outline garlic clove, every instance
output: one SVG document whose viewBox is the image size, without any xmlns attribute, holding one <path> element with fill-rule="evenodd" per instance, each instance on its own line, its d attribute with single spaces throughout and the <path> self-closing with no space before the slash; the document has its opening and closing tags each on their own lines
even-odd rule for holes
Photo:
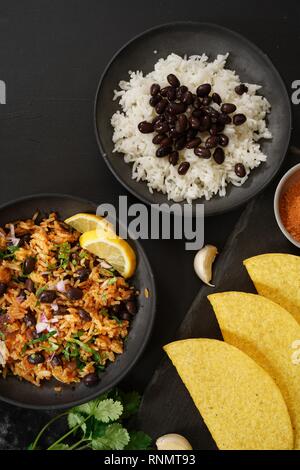
<svg viewBox="0 0 300 470">
<path fill-rule="evenodd" d="M 212 287 L 215 287 L 210 282 L 212 278 L 212 266 L 218 252 L 216 247 L 212 245 L 206 245 L 198 251 L 194 259 L 194 268 L 196 273 L 201 280 L 206 284 Z"/>
<path fill-rule="evenodd" d="M 192 446 L 191 445 L 186 438 L 181 435 L 172 433 L 174 434 L 167 434 L 160 437 L 156 440 L 156 445 L 158 450 L 192 450 Z"/>
</svg>

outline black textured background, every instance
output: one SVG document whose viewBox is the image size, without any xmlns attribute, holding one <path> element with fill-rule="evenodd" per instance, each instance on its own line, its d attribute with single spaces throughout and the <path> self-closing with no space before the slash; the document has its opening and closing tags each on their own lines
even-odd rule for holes
<svg viewBox="0 0 300 470">
<path fill-rule="evenodd" d="M 7 83 L 7 105 L 0 105 L 0 204 L 20 196 L 40 192 L 62 192 L 81 196 L 97 202 L 109 202 L 117 204 L 118 196 L 127 192 L 112 177 L 99 154 L 94 135 L 92 113 L 94 96 L 99 78 L 106 64 L 117 49 L 135 35 L 150 27 L 170 21 L 193 20 L 214 22 L 238 31 L 256 44 L 268 54 L 282 75 L 290 94 L 292 81 L 300 78 L 298 59 L 300 51 L 299 3 L 295 1 L 276 2 L 263 0 L 259 2 L 242 2 L 235 0 L 207 2 L 203 0 L 160 0 L 151 2 L 110 0 L 0 0 L 0 79 Z M 143 390 L 163 354 L 160 346 L 172 338 L 200 286 L 192 267 L 193 253 L 184 251 L 184 243 L 179 241 L 145 241 L 144 245 L 156 276 L 159 300 L 155 328 L 148 348 L 124 385 Z M 0 448 L 20 449 L 26 446 L 51 413 L 26 410 L 0 403 Z M 206 220 L 205 234 L 207 242 L 215 244 L 221 249 L 241 211 Z M 300 139 L 296 131 L 300 123 L 300 107 L 294 106 L 294 129 L 292 142 L 296 147 Z M 130 201 L 136 202 L 130 195 Z"/>
</svg>

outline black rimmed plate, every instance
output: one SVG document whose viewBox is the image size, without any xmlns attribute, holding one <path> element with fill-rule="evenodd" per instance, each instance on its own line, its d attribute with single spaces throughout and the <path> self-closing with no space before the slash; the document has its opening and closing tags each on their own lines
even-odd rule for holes
<svg viewBox="0 0 300 470">
<path fill-rule="evenodd" d="M 218 54 L 230 53 L 226 67 L 237 72 L 242 82 L 247 82 L 263 85 L 259 93 L 266 97 L 272 106 L 272 110 L 268 117 L 268 126 L 273 135 L 272 140 L 261 141 L 262 149 L 268 156 L 267 162 L 260 165 L 257 169 L 253 170 L 245 184 L 241 187 L 228 186 L 227 195 L 221 198 L 216 196 L 209 201 L 199 199 L 193 203 L 194 209 L 196 203 L 205 203 L 205 215 L 216 215 L 233 209 L 245 203 L 265 188 L 279 170 L 285 156 L 289 143 L 291 128 L 291 109 L 288 95 L 282 79 L 268 57 L 259 49 L 241 35 L 217 25 L 203 23 L 181 22 L 156 27 L 138 36 L 125 45 L 113 58 L 107 67 L 100 81 L 96 96 L 94 116 L 95 120 L 96 134 L 100 150 L 108 166 L 116 178 L 134 195 L 146 203 L 156 204 L 171 203 L 164 194 L 158 192 L 150 193 L 145 182 L 137 182 L 131 178 L 131 166 L 125 163 L 121 154 L 113 153 L 111 117 L 119 107 L 117 101 L 113 101 L 114 89 L 118 89 L 119 80 L 128 80 L 128 70 L 141 70 L 145 73 L 150 73 L 159 57 L 164 57 L 173 52 L 182 56 L 206 53 L 211 60 Z"/>
<path fill-rule="evenodd" d="M 117 384 L 130 370 L 141 355 L 148 340 L 151 332 L 155 313 L 156 297 L 154 278 L 149 262 L 140 244 L 136 241 L 130 241 L 137 256 L 137 267 L 134 276 L 129 280 L 130 284 L 135 286 L 140 292 L 138 299 L 139 305 L 139 310 L 132 322 L 124 353 L 117 357 L 116 361 L 108 366 L 102 374 L 98 385 L 88 388 L 82 383 L 71 385 L 66 385 L 55 380 L 45 381 L 39 388 L 25 381 L 20 381 L 17 377 L 9 376 L 5 379 L 0 378 L 0 399 L 10 403 L 24 407 L 42 409 L 50 409 L 68 407 L 91 400 Z M 41 194 L 14 201 L 0 207 L 0 226 L 14 220 L 31 217 L 37 209 L 45 214 L 54 211 L 58 212 L 60 217 L 64 219 L 78 212 L 86 212 L 95 213 L 97 206 L 91 202 L 78 198 L 66 195 L 52 194 Z M 145 287 L 149 290 L 149 298 L 144 297 Z M 58 386 L 62 387 L 61 392 L 57 393 L 54 388 Z"/>
</svg>

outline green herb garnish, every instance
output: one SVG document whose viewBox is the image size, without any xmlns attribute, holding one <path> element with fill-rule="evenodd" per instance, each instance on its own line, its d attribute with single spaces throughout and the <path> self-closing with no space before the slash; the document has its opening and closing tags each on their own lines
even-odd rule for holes
<svg viewBox="0 0 300 470">
<path fill-rule="evenodd" d="M 63 416 L 67 417 L 69 431 L 60 437 L 47 448 L 47 450 L 85 450 L 89 449 L 94 450 L 150 450 L 151 438 L 146 434 L 140 431 L 126 430 L 127 419 L 137 413 L 140 403 L 140 396 L 135 392 L 125 393 L 116 389 L 104 394 L 97 399 L 71 409 L 57 416 L 45 425 L 34 441 L 28 448 L 28 450 L 37 450 L 40 439 L 50 424 Z"/>
<path fill-rule="evenodd" d="M 37 338 L 33 339 L 26 343 L 27 345 L 27 346 L 48 340 L 48 339 L 53 336 L 58 332 L 55 330 L 52 331 L 41 335 Z"/>
<path fill-rule="evenodd" d="M 88 253 L 84 251 L 81 251 L 79 254 L 79 256 L 81 259 L 86 258 L 88 257 Z"/>
<path fill-rule="evenodd" d="M 117 317 L 113 315 L 112 314 L 111 318 L 116 321 L 119 325 L 122 325 L 123 321 L 121 320 Z"/>
<path fill-rule="evenodd" d="M 59 245 L 58 246 L 58 258 L 60 262 L 60 267 L 64 268 L 65 270 L 69 262 L 70 254 L 71 250 L 71 246 L 69 242 L 65 242 Z"/>
<path fill-rule="evenodd" d="M 45 291 L 48 287 L 46 284 L 45 286 L 43 286 L 37 289 L 35 295 L 37 296 L 35 297 L 39 297 L 41 294 L 41 293 Z"/>
<path fill-rule="evenodd" d="M 115 277 L 110 278 L 107 282 L 107 285 L 111 285 L 116 283 L 117 282 L 117 278 Z"/>
<path fill-rule="evenodd" d="M 19 246 L 9 245 L 5 251 L 0 251 L 0 259 L 4 259 L 13 258 L 14 260 L 15 256 L 15 252 L 20 248 Z"/>
<path fill-rule="evenodd" d="M 0 332 L 0 338 L 1 340 L 5 340 L 5 335 L 1 330 Z"/>
</svg>

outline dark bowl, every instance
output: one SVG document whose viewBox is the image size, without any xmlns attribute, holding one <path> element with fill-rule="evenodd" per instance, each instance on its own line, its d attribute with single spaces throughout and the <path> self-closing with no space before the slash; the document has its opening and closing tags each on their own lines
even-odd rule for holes
<svg viewBox="0 0 300 470">
<path fill-rule="evenodd" d="M 53 409 L 73 406 L 93 399 L 117 384 L 129 372 L 141 355 L 149 338 L 152 329 L 156 304 L 156 294 L 154 278 L 149 262 L 139 242 L 135 241 L 129 241 L 137 256 L 137 267 L 135 275 L 128 281 L 141 292 L 139 299 L 139 310 L 132 323 L 124 353 L 119 356 L 115 362 L 109 365 L 101 375 L 98 385 L 88 388 L 82 383 L 74 385 L 66 385 L 53 379 L 49 382 L 45 380 L 39 388 L 25 381 L 20 381 L 16 376 L 10 376 L 6 379 L 0 378 L 0 399 L 18 406 L 40 409 Z M 63 219 L 79 212 L 86 212 L 95 213 L 97 206 L 93 203 L 73 196 L 57 194 L 40 194 L 13 201 L 0 207 L 0 226 L 14 220 L 31 217 L 37 209 L 44 213 L 56 210 Z M 150 295 L 148 299 L 143 294 L 145 287 L 149 289 Z M 58 393 L 53 389 L 58 386 L 62 386 L 62 391 Z"/>
<path fill-rule="evenodd" d="M 227 67 L 236 71 L 239 75 L 242 82 L 256 83 L 262 85 L 260 93 L 268 99 L 272 106 L 272 110 L 268 117 L 268 125 L 273 135 L 272 141 L 261 141 L 262 149 L 268 156 L 267 162 L 262 164 L 256 169 L 252 171 L 248 179 L 242 187 L 228 186 L 227 195 L 223 197 L 215 196 L 210 201 L 206 201 L 202 198 L 193 202 L 193 213 L 195 213 L 195 203 L 201 203 L 205 204 L 205 215 L 216 215 L 234 209 L 250 200 L 268 185 L 279 169 L 284 159 L 289 144 L 291 129 L 291 110 L 289 98 L 284 84 L 279 74 L 266 54 L 242 36 L 221 26 L 206 23 L 186 22 L 179 22 L 164 25 L 151 29 L 136 37 L 119 50 L 108 65 L 101 78 L 96 95 L 94 114 L 96 134 L 99 147 L 105 161 L 114 175 L 127 190 L 146 203 L 154 204 L 171 203 L 164 194 L 158 192 L 150 193 L 145 182 L 138 182 L 131 179 L 131 165 L 125 163 L 121 154 L 113 153 L 111 117 L 119 107 L 117 101 L 113 101 L 113 91 L 118 88 L 119 81 L 128 79 L 128 70 L 141 70 L 146 73 L 150 73 L 159 57 L 165 57 L 173 51 L 181 56 L 205 53 L 212 59 L 218 54 L 231 53 L 227 62 Z M 155 49 L 158 53 L 154 54 Z"/>
</svg>

